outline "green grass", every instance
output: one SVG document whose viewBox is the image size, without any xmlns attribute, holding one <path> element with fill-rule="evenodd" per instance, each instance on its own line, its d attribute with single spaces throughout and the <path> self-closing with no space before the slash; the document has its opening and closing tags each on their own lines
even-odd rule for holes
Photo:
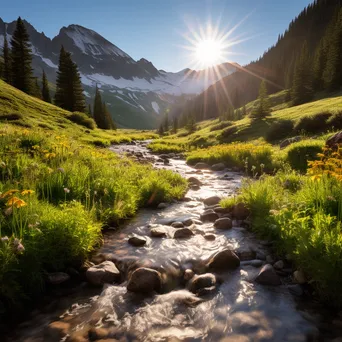
<svg viewBox="0 0 342 342">
<path fill-rule="evenodd" d="M 8 312 L 13 312 L 21 304 L 25 306 L 28 299 L 40 294 L 44 289 L 46 272 L 63 271 L 70 267 L 78 269 L 92 250 L 97 247 L 101 240 L 101 228 L 105 226 L 117 226 L 121 221 L 134 215 L 139 208 L 157 205 L 161 203 L 183 198 L 188 183 L 182 177 L 167 170 L 155 170 L 149 165 L 139 164 L 127 158 L 122 158 L 105 148 L 111 144 L 155 137 L 154 133 L 129 130 L 103 131 L 93 127 L 92 123 L 83 114 L 73 114 L 29 96 L 0 81 L 0 302 Z"/>
</svg>

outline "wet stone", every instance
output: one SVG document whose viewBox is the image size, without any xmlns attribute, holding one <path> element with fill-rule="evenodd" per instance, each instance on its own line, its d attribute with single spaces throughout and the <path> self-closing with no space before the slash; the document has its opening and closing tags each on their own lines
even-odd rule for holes
<svg viewBox="0 0 342 342">
<path fill-rule="evenodd" d="M 268 264 L 266 264 L 260 271 L 256 278 L 255 279 L 256 282 L 263 285 L 270 285 L 274 286 L 281 285 L 281 281 L 279 277 L 276 273 L 272 265 Z"/>
<path fill-rule="evenodd" d="M 187 179 L 190 184 L 192 184 L 200 186 L 202 185 L 202 182 L 198 179 L 195 177 L 190 177 Z"/>
<path fill-rule="evenodd" d="M 306 276 L 305 278 L 304 272 L 300 270 L 296 270 L 293 274 L 294 281 L 299 284 L 305 284 L 307 281 Z"/>
<path fill-rule="evenodd" d="M 165 203 L 159 203 L 157 207 L 157 209 L 164 209 L 168 207 L 169 206 Z"/>
<path fill-rule="evenodd" d="M 300 284 L 294 284 L 292 285 L 293 284 L 287 286 L 287 287 L 290 293 L 295 296 L 302 296 L 304 292 Z"/>
<path fill-rule="evenodd" d="M 145 245 L 147 241 L 145 238 L 138 236 L 133 236 L 128 239 L 128 243 L 132 245 L 132 246 L 139 247 Z"/>
<path fill-rule="evenodd" d="M 249 210 L 248 209 L 245 205 L 244 203 L 237 203 L 233 208 L 233 217 L 239 220 L 243 220 L 247 219 L 250 214 Z"/>
<path fill-rule="evenodd" d="M 216 283 L 216 278 L 214 274 L 208 273 L 207 274 L 197 275 L 196 275 L 192 278 L 190 283 L 189 286 L 189 291 L 196 294 L 200 290 L 204 288 L 206 288 L 214 286 Z"/>
<path fill-rule="evenodd" d="M 218 252 L 211 257 L 207 265 L 208 268 L 214 270 L 231 270 L 235 269 L 240 266 L 240 260 L 239 258 L 233 251 L 229 250 L 224 250 L 219 252 Z"/>
<path fill-rule="evenodd" d="M 219 163 L 212 165 L 211 169 L 214 171 L 223 171 L 226 167 L 227 166 L 223 163 Z"/>
<path fill-rule="evenodd" d="M 167 236 L 167 234 L 165 230 L 166 229 L 155 227 L 157 228 L 152 228 L 150 232 L 151 236 L 152 237 L 159 238 L 163 238 Z"/>
<path fill-rule="evenodd" d="M 194 275 L 194 271 L 190 269 L 186 269 L 184 272 L 184 280 L 187 281 L 188 281 L 193 278 L 195 274 Z"/>
<path fill-rule="evenodd" d="M 211 209 L 205 211 L 201 214 L 200 219 L 205 222 L 205 221 L 214 222 L 219 218 L 218 214 L 216 213 Z"/>
<path fill-rule="evenodd" d="M 197 163 L 194 167 L 196 169 L 201 170 L 206 169 L 210 169 L 210 167 L 207 163 L 201 162 Z"/>
<path fill-rule="evenodd" d="M 111 283 L 119 279 L 120 277 L 120 273 L 113 262 L 109 261 L 105 261 L 100 264 L 89 268 L 86 273 L 86 277 L 89 283 L 99 286 L 104 284 L 107 283 Z"/>
<path fill-rule="evenodd" d="M 190 219 L 184 219 L 186 220 L 182 221 L 182 224 L 187 227 L 188 227 L 194 224 L 195 223 L 193 219 L 189 218 Z"/>
<path fill-rule="evenodd" d="M 216 238 L 216 236 L 217 235 L 208 233 L 204 235 L 204 238 L 209 241 L 214 241 Z"/>
<path fill-rule="evenodd" d="M 221 218 L 217 220 L 216 220 L 214 224 L 214 227 L 221 230 L 228 230 L 232 228 L 232 220 L 229 218 Z"/>
<path fill-rule="evenodd" d="M 189 238 L 195 234 L 188 228 L 179 228 L 181 229 L 177 229 L 174 234 L 174 238 L 177 239 Z"/>
<path fill-rule="evenodd" d="M 155 291 L 159 292 L 161 289 L 162 280 L 161 279 L 161 274 L 157 271 L 153 269 L 147 268 L 141 267 L 143 268 L 139 268 L 132 273 L 129 279 L 127 286 L 127 290 L 132 292 L 147 293 Z"/>
<path fill-rule="evenodd" d="M 273 266 L 274 268 L 278 270 L 282 270 L 284 267 L 284 262 L 282 260 L 278 260 L 280 261 L 275 262 Z"/>
<path fill-rule="evenodd" d="M 58 285 L 63 283 L 69 280 L 70 279 L 70 275 L 66 273 L 62 272 L 57 272 L 53 273 L 49 273 L 47 277 L 47 282 L 53 285 Z"/>
<path fill-rule="evenodd" d="M 185 225 L 181 222 L 177 221 L 178 222 L 174 222 L 170 225 L 174 228 L 183 228 L 184 226 Z"/>
<path fill-rule="evenodd" d="M 221 198 L 217 196 L 212 196 L 210 197 L 209 197 L 203 200 L 203 203 L 208 206 L 217 205 L 221 200 Z"/>
<path fill-rule="evenodd" d="M 44 335 L 46 340 L 51 341 L 59 341 L 68 334 L 70 328 L 70 324 L 66 322 L 60 321 L 56 321 L 51 323 L 45 328 Z"/>
</svg>

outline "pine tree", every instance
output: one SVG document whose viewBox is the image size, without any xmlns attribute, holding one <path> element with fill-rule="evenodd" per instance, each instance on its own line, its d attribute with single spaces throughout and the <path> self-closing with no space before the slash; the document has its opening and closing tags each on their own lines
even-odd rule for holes
<svg viewBox="0 0 342 342">
<path fill-rule="evenodd" d="M 42 97 L 42 92 L 40 87 L 38 83 L 38 78 L 35 77 L 32 81 L 31 91 L 31 95 L 37 98 L 41 99 Z"/>
<path fill-rule="evenodd" d="M 60 107 L 70 111 L 75 112 L 73 111 L 85 112 L 86 108 L 84 95 L 83 94 L 83 90 L 77 65 L 73 62 L 71 58 L 71 54 L 65 50 L 62 45 L 60 52 L 59 63 L 57 74 L 56 87 L 55 104 Z"/>
<path fill-rule="evenodd" d="M 311 100 L 313 96 L 312 84 L 311 77 L 310 62 L 308 48 L 306 40 L 302 47 L 300 55 L 296 62 L 295 67 L 293 81 L 292 94 L 291 92 L 292 100 L 294 105 L 298 105 L 307 102 Z"/>
<path fill-rule="evenodd" d="M 316 91 L 321 91 L 324 87 L 323 74 L 326 63 L 326 57 L 327 59 L 326 51 L 324 51 L 324 39 L 321 39 L 321 40 L 316 50 L 314 58 L 313 71 L 313 89 Z"/>
<path fill-rule="evenodd" d="M 242 115 L 245 117 L 247 115 L 247 111 L 246 106 L 244 103 L 243 108 Z"/>
<path fill-rule="evenodd" d="M 94 99 L 93 112 L 93 117 L 98 127 L 103 129 L 104 127 L 105 129 L 106 125 L 103 115 L 103 105 L 101 95 L 97 85 L 96 86 L 95 95 Z"/>
<path fill-rule="evenodd" d="M 258 105 L 257 108 L 253 111 L 251 116 L 256 119 L 261 119 L 269 115 L 270 113 L 270 108 L 268 95 L 267 90 L 266 83 L 263 79 L 260 84 L 259 91 L 258 101 Z"/>
<path fill-rule="evenodd" d="M 32 54 L 29 42 L 29 36 L 27 32 L 24 24 L 21 18 L 19 17 L 16 24 L 16 28 L 13 34 L 11 41 L 11 64 L 12 82 L 13 86 L 27 93 L 31 93 L 35 91 L 34 82 L 32 85 L 32 69 L 31 65 L 32 61 Z"/>
<path fill-rule="evenodd" d="M 108 129 L 106 130 L 112 129 L 116 129 L 116 128 L 110 113 L 108 110 L 107 106 L 105 102 L 103 102 L 102 111 L 102 113 L 104 124 L 105 127 L 102 129 Z"/>
<path fill-rule="evenodd" d="M 164 125 L 162 122 L 159 126 L 158 133 L 161 137 L 162 136 L 164 135 Z"/>
<path fill-rule="evenodd" d="M 93 117 L 90 103 L 88 106 L 88 113 L 89 117 Z"/>
<path fill-rule="evenodd" d="M 4 39 L 3 54 L 4 63 L 3 64 L 3 78 L 5 81 L 6 82 L 10 84 L 12 83 L 11 64 L 11 52 L 8 45 L 7 35 L 5 31 Z"/>
<path fill-rule="evenodd" d="M 342 63 L 341 59 L 342 57 L 342 9 L 338 12 L 338 16 L 332 33 L 329 40 L 329 45 L 327 54 L 326 67 L 323 75 L 325 88 L 332 91 L 337 89 L 341 86 L 342 74 L 342 69 L 341 71 Z"/>
<path fill-rule="evenodd" d="M 51 98 L 49 88 L 48 81 L 46 75 L 45 70 L 43 70 L 42 81 L 42 100 L 46 102 L 51 103 Z"/>
<path fill-rule="evenodd" d="M 164 130 L 166 133 L 169 129 L 169 123 L 168 112 L 166 112 L 164 118 Z"/>
</svg>

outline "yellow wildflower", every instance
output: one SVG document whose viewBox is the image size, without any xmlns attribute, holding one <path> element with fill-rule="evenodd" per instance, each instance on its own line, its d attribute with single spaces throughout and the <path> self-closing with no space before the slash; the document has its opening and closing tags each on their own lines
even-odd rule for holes
<svg viewBox="0 0 342 342">
<path fill-rule="evenodd" d="M 9 199 L 6 204 L 8 207 L 13 206 L 17 208 L 20 208 L 27 205 L 26 202 L 17 197 L 13 197 Z"/>
<path fill-rule="evenodd" d="M 32 190 L 24 190 L 20 193 L 23 195 L 30 195 L 34 193 L 34 191 Z"/>
<path fill-rule="evenodd" d="M 20 191 L 16 189 L 13 189 L 9 190 L 2 194 L 0 197 L 2 199 L 6 198 L 6 197 L 11 195 L 17 192 L 18 192 Z"/>
<path fill-rule="evenodd" d="M 315 175 L 311 177 L 311 180 L 316 181 L 317 180 L 318 182 L 321 178 L 321 175 Z"/>
</svg>

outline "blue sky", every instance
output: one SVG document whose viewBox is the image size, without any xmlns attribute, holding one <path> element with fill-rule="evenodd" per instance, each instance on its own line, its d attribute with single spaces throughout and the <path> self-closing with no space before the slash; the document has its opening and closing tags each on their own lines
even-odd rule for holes
<svg viewBox="0 0 342 342">
<path fill-rule="evenodd" d="M 93 29 L 115 44 L 135 59 L 145 58 L 151 61 L 159 69 L 170 71 L 178 71 L 186 67 L 192 67 L 190 52 L 182 47 L 190 44 L 183 36 L 189 32 L 189 26 L 193 32 L 199 32 L 199 27 L 205 27 L 210 20 L 215 27 L 219 23 L 220 32 L 226 32 L 248 16 L 232 34 L 229 39 L 236 40 L 237 36 L 247 40 L 230 48 L 231 52 L 228 58 L 233 61 L 244 64 L 256 59 L 277 40 L 278 34 L 284 32 L 290 22 L 312 0 L 96 0 L 59 0 L 55 1 L 37 0 L 12 0 L 1 6 L 0 17 L 7 22 L 16 19 L 19 15 L 29 21 L 38 31 L 42 31 L 51 38 L 58 34 L 60 27 L 72 24 L 78 24 Z"/>
</svg>

